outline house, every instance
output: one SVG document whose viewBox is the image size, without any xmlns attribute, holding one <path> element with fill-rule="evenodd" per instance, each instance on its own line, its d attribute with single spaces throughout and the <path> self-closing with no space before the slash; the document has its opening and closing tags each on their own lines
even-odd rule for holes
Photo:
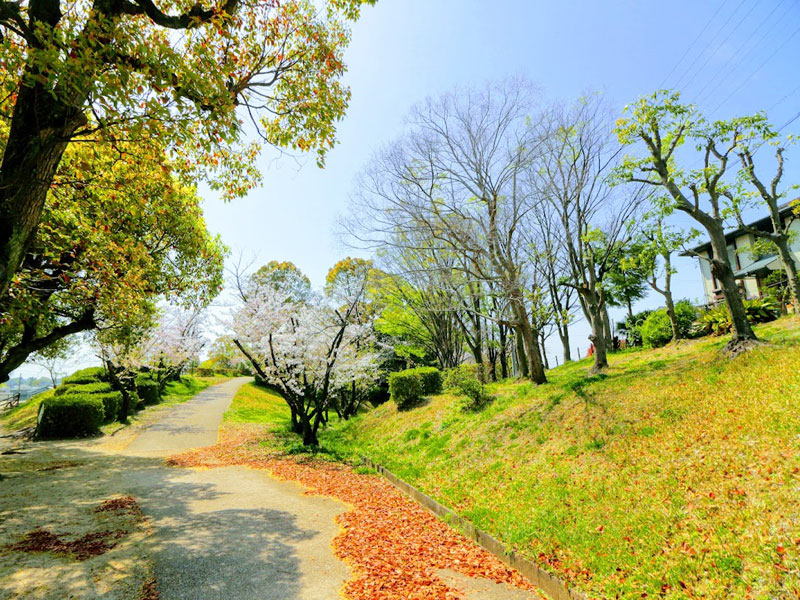
<svg viewBox="0 0 800 600">
<path fill-rule="evenodd" d="M 726 234 L 728 255 L 741 291 L 744 297 L 749 299 L 762 297 L 767 288 L 764 280 L 774 271 L 782 271 L 782 265 L 777 253 L 759 255 L 751 250 L 757 238 L 752 234 L 739 229 Z M 692 249 L 683 255 L 700 257 L 700 268 L 703 279 L 706 304 L 715 304 L 723 299 L 721 288 L 711 272 L 708 260 L 702 259 L 711 257 L 711 243 L 707 242 Z M 792 231 L 796 232 L 796 236 L 792 241 L 791 249 L 796 262 L 800 267 L 800 219 L 794 214 L 791 205 L 787 203 L 780 207 L 780 214 L 784 224 L 789 226 Z M 772 232 L 772 224 L 768 216 L 749 224 L 750 228 Z"/>
</svg>

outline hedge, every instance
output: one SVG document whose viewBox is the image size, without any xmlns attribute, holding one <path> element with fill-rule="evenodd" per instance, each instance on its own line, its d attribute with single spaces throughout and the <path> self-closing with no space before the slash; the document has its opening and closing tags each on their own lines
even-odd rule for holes
<svg viewBox="0 0 800 600">
<path fill-rule="evenodd" d="M 418 403 L 421 397 L 423 388 L 421 374 L 412 369 L 389 374 L 389 386 L 391 399 L 396 403 L 399 409 L 407 409 L 412 407 Z"/>
<path fill-rule="evenodd" d="M 112 387 L 109 383 L 101 382 L 92 382 L 94 383 L 78 384 L 69 384 L 65 386 L 63 385 L 56 389 L 55 395 L 59 396 L 64 395 L 87 394 L 105 394 L 113 391 Z"/>
<path fill-rule="evenodd" d="M 421 378 L 422 390 L 422 394 L 436 394 L 441 392 L 442 390 L 443 379 L 441 371 L 434 367 L 420 367 L 409 370 L 419 374 Z"/>
<path fill-rule="evenodd" d="M 104 422 L 109 423 L 115 421 L 119 416 L 122 405 L 122 396 L 121 392 L 111 391 L 113 392 L 98 394 L 92 394 L 92 396 L 98 398 L 102 401 L 104 409 Z"/>
<path fill-rule="evenodd" d="M 36 434 L 38 438 L 62 438 L 75 437 L 96 434 L 105 419 L 104 403 L 98 394 L 84 394 L 80 395 L 52 396 L 45 399 L 40 406 L 39 419 Z"/>
<path fill-rule="evenodd" d="M 158 404 L 161 400 L 158 383 L 147 377 L 139 376 L 135 381 L 136 391 L 143 404 L 147 405 Z"/>
<path fill-rule="evenodd" d="M 93 383 L 101 381 L 106 381 L 108 377 L 104 367 L 91 367 L 85 369 L 79 370 L 63 380 L 61 384 L 80 384 Z"/>
</svg>

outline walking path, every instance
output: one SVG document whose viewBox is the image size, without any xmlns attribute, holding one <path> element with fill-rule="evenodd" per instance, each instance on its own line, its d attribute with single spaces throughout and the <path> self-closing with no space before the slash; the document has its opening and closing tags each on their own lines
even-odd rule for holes
<svg viewBox="0 0 800 600">
<path fill-rule="evenodd" d="M 297 484 L 275 480 L 265 472 L 239 467 L 209 469 L 150 468 L 132 471 L 127 487 L 138 500 L 153 529 L 149 551 L 155 563 L 155 577 L 163 600 L 251 600 L 323 600 L 339 598 L 339 590 L 349 574 L 348 567 L 334 557 L 330 544 L 338 532 L 334 518 L 347 509 L 344 505 L 331 499 L 305 495 Z M 241 378 L 208 388 L 189 401 L 171 410 L 165 417 L 144 430 L 124 450 L 125 455 L 133 457 L 167 456 L 193 448 L 215 444 L 222 416 L 239 387 L 249 379 Z"/>
</svg>

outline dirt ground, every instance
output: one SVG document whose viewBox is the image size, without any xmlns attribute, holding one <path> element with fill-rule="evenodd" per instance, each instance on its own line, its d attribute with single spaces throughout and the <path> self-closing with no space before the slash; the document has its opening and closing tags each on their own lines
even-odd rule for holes
<svg viewBox="0 0 800 600">
<path fill-rule="evenodd" d="M 152 562 L 149 557 L 150 528 L 135 499 L 128 495 L 127 477 L 131 472 L 164 471 L 163 461 L 158 458 L 125 456 L 120 453 L 145 429 L 160 421 L 167 407 L 154 407 L 139 415 L 133 424 L 100 438 L 69 441 L 33 441 L 1 431 L 0 446 L 0 599 L 22 598 L 40 600 L 72 599 L 155 600 Z"/>
<path fill-rule="evenodd" d="M 145 555 L 143 542 L 149 535 L 149 529 L 134 500 L 120 493 L 123 488 L 121 478 L 131 466 L 130 460 L 87 451 L 78 445 L 50 443 L 48 445 L 26 444 L 0 457 L 0 471 L 4 479 L 0 482 L 0 598 L 54 599 L 73 598 L 95 598 L 127 600 L 146 597 L 143 591 L 152 575 L 152 566 Z"/>
</svg>

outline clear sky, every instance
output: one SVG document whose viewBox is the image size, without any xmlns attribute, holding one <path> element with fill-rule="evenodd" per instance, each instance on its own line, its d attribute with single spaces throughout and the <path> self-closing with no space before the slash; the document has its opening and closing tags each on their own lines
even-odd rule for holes
<svg viewBox="0 0 800 600">
<path fill-rule="evenodd" d="M 263 263 L 273 259 L 293 261 L 320 287 L 327 270 L 341 257 L 354 253 L 337 241 L 336 218 L 345 212 L 355 177 L 374 151 L 400 134 L 409 107 L 430 95 L 519 74 L 541 85 L 545 99 L 573 100 L 585 91 L 604 91 L 612 105 L 621 108 L 638 97 L 664 87 L 680 89 L 686 100 L 697 104 L 707 117 L 720 119 L 767 109 L 773 122 L 780 126 L 800 112 L 800 79 L 797 66 L 800 46 L 800 0 L 637 0 L 597 1 L 495 0 L 491 3 L 468 0 L 378 0 L 377 6 L 365 8 L 346 56 L 352 99 L 346 118 L 340 123 L 337 146 L 328 156 L 326 169 L 320 171 L 310 159 L 277 158 L 269 152 L 260 160 L 265 184 L 244 198 L 225 204 L 213 192 L 202 190 L 207 223 L 235 251 L 255 252 Z M 699 270 L 689 258 L 677 261 L 676 296 L 700 301 L 702 292 Z M 586 351 L 588 327 L 579 321 L 573 331 L 573 345 Z M 639 302 L 639 309 L 660 305 L 658 296 Z M 560 354 L 556 336 L 548 344 L 548 356 Z M 800 149 L 787 157 L 800 163 Z M 800 132 L 800 119 L 791 125 Z"/>
</svg>

